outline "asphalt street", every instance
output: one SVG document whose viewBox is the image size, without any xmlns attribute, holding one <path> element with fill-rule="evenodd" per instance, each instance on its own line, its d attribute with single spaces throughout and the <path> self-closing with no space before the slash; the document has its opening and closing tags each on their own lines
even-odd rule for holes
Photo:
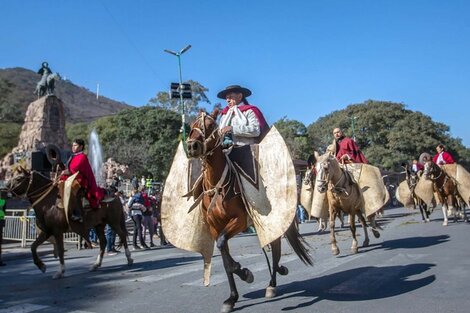
<svg viewBox="0 0 470 313">
<path fill-rule="evenodd" d="M 240 235 L 230 241 L 231 252 L 235 259 L 254 273 L 255 280 L 251 285 L 236 279 L 240 298 L 233 312 L 355 312 L 366 313 L 389 312 L 470 312 L 470 251 L 469 238 L 470 224 L 450 221 L 447 227 L 442 226 L 442 213 L 438 209 L 432 214 L 430 223 L 422 223 L 419 213 L 402 208 L 388 209 L 379 221 L 383 228 L 379 240 L 372 236 L 369 247 L 362 248 L 363 230 L 358 226 L 359 254 L 350 254 L 351 236 L 348 228 L 338 229 L 337 238 L 341 253 L 336 257 L 330 253 L 329 232 L 317 233 L 318 224 L 312 221 L 300 225 L 300 231 L 311 247 L 310 252 L 315 262 L 312 268 L 302 264 L 284 240 L 281 263 L 289 268 L 288 276 L 278 276 L 277 298 L 269 299 L 263 298 L 269 279 L 267 265 L 255 235 L 249 234 Z M 223 301 L 229 296 L 229 289 L 219 252 L 214 253 L 210 287 L 202 286 L 203 263 L 200 255 L 171 247 L 159 247 L 148 250 L 133 251 L 134 265 L 128 267 L 123 253 L 105 257 L 101 268 L 94 272 L 88 271 L 99 250 L 77 250 L 71 245 L 67 246 L 65 279 L 53 280 L 52 276 L 58 269 L 58 262 L 51 254 L 51 245 L 41 247 L 41 256 L 48 268 L 44 275 L 33 264 L 29 249 L 19 249 L 17 245 L 7 244 L 4 251 L 5 266 L 0 268 L 0 313 L 43 313 L 62 312 L 66 313 L 141 312 L 219 312 Z"/>
</svg>

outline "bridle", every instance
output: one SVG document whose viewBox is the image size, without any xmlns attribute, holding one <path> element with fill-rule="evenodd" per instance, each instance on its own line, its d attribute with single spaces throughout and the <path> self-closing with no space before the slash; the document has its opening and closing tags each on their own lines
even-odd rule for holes
<svg viewBox="0 0 470 313">
<path fill-rule="evenodd" d="M 215 149 L 221 145 L 222 141 L 221 136 L 217 136 L 219 131 L 219 129 L 215 122 L 213 117 L 209 115 L 205 112 L 201 112 L 198 118 L 194 123 L 191 129 L 187 143 L 196 142 L 200 142 L 202 146 L 202 157 L 206 157 L 211 155 Z M 206 117 L 213 121 L 215 126 L 211 133 L 206 138 L 206 132 L 205 119 Z M 202 140 L 191 139 L 191 135 L 193 131 L 199 133 L 202 138 Z M 216 141 L 213 147 L 209 151 L 208 148 L 209 144 L 213 142 L 215 139 Z"/>
<path fill-rule="evenodd" d="M 320 168 L 318 171 L 319 173 L 317 180 L 317 181 L 320 185 L 318 186 L 327 189 L 326 186 L 330 180 L 330 174 L 329 167 L 330 157 L 328 157 L 328 159 L 322 162 L 319 162 Z M 341 170 L 341 176 L 335 184 L 330 184 L 330 185 L 328 189 L 332 191 L 334 193 L 341 193 L 341 192 L 346 194 L 346 196 L 349 196 L 349 194 L 344 187 L 340 187 L 339 185 L 343 180 L 346 176 L 343 169 L 339 169 Z M 327 168 L 322 164 L 327 163 L 328 163 L 328 168 Z"/>
<path fill-rule="evenodd" d="M 57 184 L 57 180 L 52 180 L 48 183 L 40 187 L 36 190 L 30 191 L 33 181 L 35 174 L 42 175 L 42 174 L 32 171 L 29 176 L 30 176 L 26 190 L 24 193 L 18 193 L 14 191 L 15 187 L 7 188 L 9 192 L 16 197 L 24 197 L 33 199 L 38 198 L 32 203 L 31 207 L 35 208 L 33 207 L 38 203 L 44 199 L 53 189 Z M 27 179 L 23 179 L 16 187 L 19 187 Z M 46 178 L 48 177 L 42 176 Z"/>
</svg>

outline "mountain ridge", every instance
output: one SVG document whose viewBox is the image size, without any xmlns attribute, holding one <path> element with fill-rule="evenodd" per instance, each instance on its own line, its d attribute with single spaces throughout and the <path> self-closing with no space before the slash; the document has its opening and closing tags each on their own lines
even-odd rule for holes
<svg viewBox="0 0 470 313">
<path fill-rule="evenodd" d="M 63 101 L 66 121 L 68 123 L 90 122 L 104 116 L 113 115 L 124 109 L 134 108 L 134 106 L 102 96 L 97 99 L 95 94 L 87 89 L 79 86 L 68 80 L 61 80 L 56 82 L 56 85 L 54 94 Z M 0 80 L 8 81 L 11 85 L 10 92 L 6 98 L 7 103 L 18 107 L 24 115 L 30 103 L 38 99 L 33 93 L 41 76 L 34 71 L 19 67 L 11 68 L 0 69 Z"/>
</svg>

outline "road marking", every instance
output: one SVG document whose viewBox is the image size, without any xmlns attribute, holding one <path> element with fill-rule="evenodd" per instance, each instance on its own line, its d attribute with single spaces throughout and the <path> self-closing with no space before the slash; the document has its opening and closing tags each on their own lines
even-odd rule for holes
<svg viewBox="0 0 470 313">
<path fill-rule="evenodd" d="M 4 309 L 0 309 L 0 313 L 27 313 L 36 311 L 44 309 L 49 307 L 50 306 L 33 304 L 25 303 L 27 304 L 21 304 L 17 305 Z"/>
</svg>

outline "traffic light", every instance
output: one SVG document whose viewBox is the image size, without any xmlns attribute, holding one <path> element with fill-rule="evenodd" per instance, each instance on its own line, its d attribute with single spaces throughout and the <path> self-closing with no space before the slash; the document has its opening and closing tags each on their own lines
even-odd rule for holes
<svg viewBox="0 0 470 313">
<path fill-rule="evenodd" d="M 171 83 L 170 90 L 170 99 L 179 99 L 180 97 L 180 91 L 182 95 L 183 100 L 184 99 L 190 99 L 192 98 L 191 85 L 188 83 L 178 84 L 180 83 Z"/>
</svg>

